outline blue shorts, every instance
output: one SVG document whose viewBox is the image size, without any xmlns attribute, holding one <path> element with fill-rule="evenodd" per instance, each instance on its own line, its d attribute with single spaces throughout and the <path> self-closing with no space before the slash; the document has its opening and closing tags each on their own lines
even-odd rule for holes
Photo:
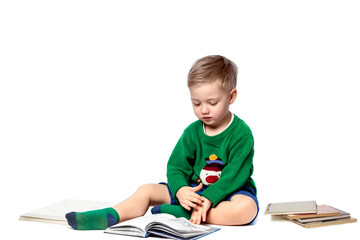
<svg viewBox="0 0 360 240">
<path fill-rule="evenodd" d="M 254 219 L 249 223 L 247 224 L 252 224 L 255 220 L 258 215 L 259 211 L 259 205 L 257 197 L 255 191 L 252 187 L 246 185 L 241 188 L 236 190 L 225 197 L 224 200 L 229 201 L 235 195 L 240 194 L 245 195 L 253 199 L 257 206 L 257 213 Z M 176 202 L 174 196 L 173 196 L 167 183 L 163 182 L 158 183 L 161 184 L 162 184 L 167 186 L 170 198 L 171 198 L 171 205 L 176 205 Z M 196 192 L 196 193 L 200 195 L 206 188 L 207 187 L 203 187 L 202 189 Z M 194 183 L 189 185 L 192 187 L 194 187 L 198 185 L 198 183 Z"/>
</svg>

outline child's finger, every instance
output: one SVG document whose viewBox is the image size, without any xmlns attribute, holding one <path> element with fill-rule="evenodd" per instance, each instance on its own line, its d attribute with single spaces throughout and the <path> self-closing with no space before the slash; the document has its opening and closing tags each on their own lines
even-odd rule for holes
<svg viewBox="0 0 360 240">
<path fill-rule="evenodd" d="M 189 200 L 190 200 L 195 203 L 201 204 L 203 201 L 202 197 L 199 195 L 195 193 L 193 194 L 190 196 L 189 195 Z"/>
<path fill-rule="evenodd" d="M 196 224 L 200 224 L 201 222 L 201 217 L 202 219 L 201 213 L 198 213 L 197 218 Z"/>
<path fill-rule="evenodd" d="M 194 189 L 191 189 L 195 192 L 196 192 L 202 189 L 203 185 L 201 182 L 200 184 L 192 188 Z"/>
<path fill-rule="evenodd" d="M 191 207 L 186 204 L 182 203 L 181 202 L 181 206 L 185 209 L 189 211 L 191 210 Z"/>
<path fill-rule="evenodd" d="M 191 222 L 195 224 L 200 224 L 201 222 L 201 215 L 199 211 L 193 211 L 191 218 Z"/>
<path fill-rule="evenodd" d="M 188 204 L 187 205 L 192 208 L 196 207 L 198 205 L 192 201 L 188 201 Z"/>
<path fill-rule="evenodd" d="M 202 215 L 202 221 L 205 222 L 206 222 L 206 212 L 203 212 Z"/>
</svg>

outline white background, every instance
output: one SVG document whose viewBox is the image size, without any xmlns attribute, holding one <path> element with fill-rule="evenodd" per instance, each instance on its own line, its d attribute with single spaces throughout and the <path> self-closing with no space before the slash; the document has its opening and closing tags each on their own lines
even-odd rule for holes
<svg viewBox="0 0 360 240">
<path fill-rule="evenodd" d="M 99 232 L 76 232 L 62 226 L 18 221 L 18 216 L 27 211 L 69 198 L 104 201 L 115 203 L 125 198 L 143 183 L 166 181 L 166 162 L 184 128 L 196 118 L 192 111 L 186 80 L 188 71 L 196 59 L 211 54 L 221 54 L 231 59 L 239 66 L 238 97 L 231 110 L 251 126 L 255 138 L 254 179 L 257 184 L 261 210 L 256 226 L 225 228 L 211 237 L 273 235 L 280 237 L 299 237 L 359 235 L 358 223 L 308 230 L 287 222 L 278 222 L 263 214 L 267 202 L 315 200 L 320 204 L 329 204 L 349 212 L 355 217 L 360 217 L 358 190 L 360 155 L 359 151 L 360 121 L 359 107 L 360 53 L 360 9 L 358 1 L 153 1 L 13 1 L 0 2 L 0 94 L 1 226 L 3 234 L 12 233 L 14 238 L 26 236 L 41 238 L 111 238 Z"/>
</svg>

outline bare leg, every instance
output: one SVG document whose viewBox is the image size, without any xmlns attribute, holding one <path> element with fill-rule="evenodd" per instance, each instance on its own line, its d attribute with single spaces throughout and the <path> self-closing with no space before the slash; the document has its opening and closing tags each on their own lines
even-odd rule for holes
<svg viewBox="0 0 360 240">
<path fill-rule="evenodd" d="M 166 185 L 156 184 L 148 184 L 142 186 L 131 196 L 127 199 L 112 208 L 112 207 L 82 212 L 70 212 L 65 215 L 69 225 L 76 230 L 105 230 L 106 228 L 115 224 L 119 221 L 124 221 L 136 217 L 145 215 L 150 205 L 167 204 L 171 202 L 167 187 Z"/>
<path fill-rule="evenodd" d="M 143 216 L 147 211 L 149 207 L 162 204 L 170 204 L 171 200 L 166 185 L 160 184 L 145 184 L 138 188 L 136 192 L 128 198 L 113 207 L 118 213 L 120 217 L 120 222 L 128 220 L 136 217 Z"/>
<path fill-rule="evenodd" d="M 228 201 L 224 201 L 219 203 L 215 208 L 211 208 L 208 212 L 206 222 L 211 224 L 224 225 L 242 225 L 250 223 L 255 217 L 257 213 L 257 206 L 253 199 L 245 195 L 239 194 L 234 196 Z"/>
</svg>

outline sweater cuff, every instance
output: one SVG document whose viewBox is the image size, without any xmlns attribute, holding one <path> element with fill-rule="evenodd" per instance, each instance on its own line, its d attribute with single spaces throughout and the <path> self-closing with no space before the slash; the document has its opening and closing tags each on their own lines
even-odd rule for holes
<svg viewBox="0 0 360 240">
<path fill-rule="evenodd" d="M 212 201 L 212 207 L 215 207 L 226 195 L 222 190 L 214 186 L 210 186 L 203 191 L 201 195 L 208 199 L 208 200 Z"/>
</svg>

